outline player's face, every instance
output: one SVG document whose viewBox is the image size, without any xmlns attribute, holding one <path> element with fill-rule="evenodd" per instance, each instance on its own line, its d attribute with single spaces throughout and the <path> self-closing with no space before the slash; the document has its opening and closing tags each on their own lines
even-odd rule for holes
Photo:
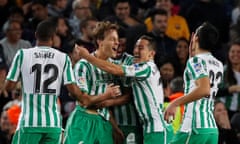
<svg viewBox="0 0 240 144">
<path fill-rule="evenodd" d="M 119 44 L 117 31 L 115 30 L 108 30 L 110 31 L 106 32 L 104 39 L 99 42 L 99 48 L 102 49 L 102 50 L 107 57 L 116 57 L 117 53 L 117 49 Z"/>
<path fill-rule="evenodd" d="M 235 44 L 231 46 L 228 54 L 230 62 L 233 64 L 239 64 L 240 62 L 240 45 Z"/>
<path fill-rule="evenodd" d="M 149 41 L 144 39 L 139 39 L 136 43 L 133 53 L 134 55 L 134 63 L 137 63 L 144 62 L 148 61 L 153 58 L 154 54 L 154 51 L 149 49 Z"/>
</svg>

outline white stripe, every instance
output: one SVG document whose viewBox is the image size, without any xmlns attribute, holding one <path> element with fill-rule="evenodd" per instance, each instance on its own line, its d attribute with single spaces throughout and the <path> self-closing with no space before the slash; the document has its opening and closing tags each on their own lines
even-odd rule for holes
<svg viewBox="0 0 240 144">
<path fill-rule="evenodd" d="M 55 99 L 55 106 L 56 104 L 55 108 L 56 107 L 57 121 L 57 126 L 60 127 L 61 126 L 60 117 L 60 113 L 58 109 L 57 98 L 57 96 L 53 96 Z"/>
<path fill-rule="evenodd" d="M 41 110 L 42 118 L 41 116 L 42 120 L 42 126 L 45 127 L 46 127 L 46 109 L 45 111 L 46 102 L 45 104 L 46 95 L 42 95 L 41 100 Z"/>
<path fill-rule="evenodd" d="M 35 94 L 33 96 L 33 126 L 36 127 L 37 125 L 38 117 L 37 106 L 38 108 L 37 100 L 38 96 L 39 95 Z"/>
<path fill-rule="evenodd" d="M 24 117 L 25 121 L 25 125 L 23 126 L 26 126 L 24 127 L 29 126 L 30 110 L 30 105 L 29 107 L 30 103 L 30 95 L 28 94 L 25 95 L 26 99 L 26 106 L 25 104 L 26 108 L 25 106 L 26 112 Z"/>
<path fill-rule="evenodd" d="M 123 125 L 127 125 L 127 118 L 128 120 L 127 115 L 126 106 L 121 106 L 121 112 L 123 116 Z"/>
<path fill-rule="evenodd" d="M 45 97 L 49 99 L 49 107 L 48 108 L 49 114 L 50 118 L 49 116 L 50 120 L 50 126 L 53 127 L 54 125 L 54 118 L 52 108 L 53 110 L 53 102 L 54 102 L 53 98 L 54 100 L 53 96 L 49 95 L 49 97 Z"/>
<path fill-rule="evenodd" d="M 200 101 L 196 101 L 196 104 L 194 110 L 196 117 L 196 127 L 200 127 L 201 125 L 201 120 L 200 111 L 200 107 L 201 101 L 199 100 Z"/>
</svg>

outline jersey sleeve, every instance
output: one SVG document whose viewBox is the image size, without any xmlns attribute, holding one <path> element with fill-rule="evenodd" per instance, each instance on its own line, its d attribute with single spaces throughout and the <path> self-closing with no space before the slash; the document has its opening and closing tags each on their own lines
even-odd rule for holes
<svg viewBox="0 0 240 144">
<path fill-rule="evenodd" d="M 191 74 L 193 78 L 194 79 L 196 80 L 197 79 L 208 76 L 207 67 L 206 68 L 206 63 L 203 59 L 196 57 L 192 57 L 194 58 L 189 59 L 187 63 L 187 68 Z"/>
<path fill-rule="evenodd" d="M 16 82 L 16 80 L 17 82 L 20 76 L 21 67 L 23 59 L 23 50 L 21 49 L 17 51 L 16 55 L 15 55 L 10 68 L 6 79 L 12 81 Z"/>
<path fill-rule="evenodd" d="M 63 73 L 63 83 L 64 85 L 74 83 L 76 83 L 72 67 L 72 64 L 70 59 L 69 56 L 66 55 L 66 59 L 64 68 Z"/>
<path fill-rule="evenodd" d="M 123 70 L 126 77 L 133 77 L 139 79 L 144 79 L 149 77 L 151 73 L 151 68 L 148 64 L 144 63 L 142 64 L 134 64 L 129 66 L 125 65 L 122 65 Z"/>
<path fill-rule="evenodd" d="M 89 77 L 88 73 L 87 64 L 85 62 L 81 61 L 77 63 L 74 68 L 74 72 L 78 87 L 83 91 L 87 93 L 89 93 L 88 82 L 88 75 Z"/>
</svg>

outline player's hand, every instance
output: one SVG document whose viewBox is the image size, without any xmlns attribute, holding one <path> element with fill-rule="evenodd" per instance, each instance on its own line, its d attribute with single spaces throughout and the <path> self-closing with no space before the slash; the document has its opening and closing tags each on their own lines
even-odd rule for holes
<svg viewBox="0 0 240 144">
<path fill-rule="evenodd" d="M 190 41 L 189 46 L 189 58 L 190 58 L 194 56 L 193 48 L 193 44 L 192 46 L 193 42 L 194 32 L 192 32 Z"/>
<path fill-rule="evenodd" d="M 113 103 L 112 99 L 107 99 L 109 100 L 106 100 L 97 104 L 96 107 L 98 108 L 102 108 L 109 107 L 113 105 Z"/>
<path fill-rule="evenodd" d="M 115 85 L 112 83 L 108 85 L 106 90 L 106 94 L 107 94 L 112 98 L 114 98 L 121 95 L 121 94 L 120 86 L 119 85 Z"/>
<path fill-rule="evenodd" d="M 170 103 L 167 107 L 164 113 L 164 120 L 168 123 L 172 123 L 172 122 L 174 119 L 176 111 L 176 107 L 178 106 L 176 106 L 172 103 Z"/>
<path fill-rule="evenodd" d="M 82 58 L 86 59 L 88 57 L 89 53 L 89 51 L 85 48 L 81 46 L 78 46 L 76 43 L 75 45 L 75 49 L 79 50 L 78 51 L 79 56 Z"/>
</svg>

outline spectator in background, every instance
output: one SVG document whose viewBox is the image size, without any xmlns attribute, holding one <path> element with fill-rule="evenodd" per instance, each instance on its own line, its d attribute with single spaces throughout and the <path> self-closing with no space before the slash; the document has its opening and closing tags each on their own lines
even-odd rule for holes
<svg viewBox="0 0 240 144">
<path fill-rule="evenodd" d="M 10 129 L 10 124 L 9 119 L 7 114 L 7 110 L 3 110 L 2 112 L 1 110 L 0 126 L 0 140 L 1 144 L 7 144 L 11 143 L 11 137 L 9 133 Z"/>
<path fill-rule="evenodd" d="M 38 24 L 39 23 L 42 21 L 47 19 L 48 17 L 48 10 L 46 5 L 48 4 L 42 0 L 35 0 L 33 1 L 32 2 L 30 8 L 33 17 L 29 19 L 30 27 L 31 29 L 35 31 Z"/>
<path fill-rule="evenodd" d="M 189 57 L 189 44 L 188 40 L 184 38 L 181 38 L 177 40 L 176 52 L 176 56 L 173 59 L 176 71 L 175 70 L 175 75 L 178 76 L 183 77 L 184 70 L 186 66 L 187 61 Z"/>
<path fill-rule="evenodd" d="M 172 13 L 173 5 L 172 0 L 157 0 L 155 4 L 155 9 L 163 9 L 167 11 L 168 17 L 167 25 L 166 35 L 175 40 L 177 40 L 182 37 L 183 37 L 188 40 L 189 40 L 190 36 L 190 34 L 187 22 L 185 18 L 181 16 L 176 14 L 177 13 Z M 152 31 L 153 25 L 152 27 L 152 22 L 151 17 L 148 17 L 144 22 L 147 26 L 148 31 Z"/>
<path fill-rule="evenodd" d="M 87 18 L 87 17 L 91 17 L 92 16 L 92 12 L 90 6 L 90 0 L 74 0 L 72 4 L 73 13 L 72 14 L 70 18 L 69 19 L 69 23 L 72 29 L 72 33 L 76 38 L 76 39 L 81 37 L 80 26 L 81 21 Z"/>
<path fill-rule="evenodd" d="M 7 101 L 3 100 L 3 96 L 5 100 L 6 99 L 8 95 L 9 94 L 5 91 L 2 91 L 4 84 L 5 79 L 7 71 L 7 67 L 3 51 L 3 48 L 1 44 L 0 45 L 0 95 L 2 98 L 0 105 L 0 109 L 1 111 L 3 106 L 6 102 Z"/>
<path fill-rule="evenodd" d="M 229 116 L 230 120 L 231 118 L 235 113 L 239 111 L 240 107 L 240 95 L 239 97 L 240 89 L 240 39 L 237 39 L 230 44 L 230 47 L 228 52 L 227 61 L 225 66 L 224 75 L 224 79 L 220 87 L 219 91 L 217 95 L 219 97 L 223 97 L 219 99 L 222 101 L 223 101 L 228 111 Z"/>
<path fill-rule="evenodd" d="M 155 62 L 157 63 L 166 57 L 174 57 L 176 52 L 176 41 L 166 35 L 168 16 L 168 15 L 166 11 L 162 9 L 159 9 L 155 11 L 154 12 L 151 16 L 152 21 L 153 25 L 153 30 L 146 35 L 148 35 L 154 38 L 157 43 L 157 48 L 155 58 Z"/>
<path fill-rule="evenodd" d="M 21 107 L 17 105 L 12 105 L 11 108 L 10 106 L 8 110 L 7 108 L 7 114 L 10 126 L 9 124 L 9 136 L 11 142 L 13 137 L 13 136 L 16 130 L 18 124 L 18 120 L 21 112 Z"/>
<path fill-rule="evenodd" d="M 81 45 L 87 49 L 91 53 L 95 51 L 96 49 L 96 47 L 93 40 L 94 40 L 94 30 L 97 24 L 98 20 L 96 18 L 90 17 L 88 18 L 87 18 L 81 22 L 80 27 L 80 32 L 82 33 L 81 37 L 77 39 L 76 43 L 78 44 L 81 43 Z"/>
<path fill-rule="evenodd" d="M 9 10 L 11 6 L 16 5 L 12 2 L 14 1 L 6 0 L 1 0 L 0 3 L 0 11 L 1 15 L 0 24 L 0 28 L 2 28 L 5 22 L 6 22 L 9 16 Z M 0 31 L 1 32 L 0 35 L 1 36 L 0 39 L 2 36 L 2 29 Z"/>
<path fill-rule="evenodd" d="M 34 43 L 35 42 L 35 38 L 34 31 L 30 29 L 29 25 L 25 20 L 25 16 L 22 9 L 19 7 L 11 7 L 9 11 L 10 13 L 8 20 L 11 21 L 17 21 L 21 23 L 22 31 L 21 39 L 22 38 L 24 40 L 26 40 L 30 42 L 30 43 Z"/>
<path fill-rule="evenodd" d="M 238 140 L 235 132 L 231 125 L 228 115 L 228 113 L 224 104 L 220 101 L 215 101 L 214 108 L 214 113 L 213 111 L 214 117 L 215 119 L 218 127 L 219 133 L 218 144 L 239 144 L 239 142 Z"/>
<path fill-rule="evenodd" d="M 66 9 L 67 5 L 67 0 L 49 0 L 49 4 L 47 5 L 48 11 L 48 15 L 51 16 L 56 16 L 54 17 L 60 16 L 64 16 L 64 10 Z"/>
<path fill-rule="evenodd" d="M 53 47 L 60 50 L 61 51 L 67 53 L 69 48 L 68 42 L 72 40 L 73 39 L 74 39 L 72 35 L 70 29 L 71 31 L 71 29 L 68 24 L 67 20 L 63 17 L 61 16 L 57 16 L 59 17 L 50 17 L 49 20 L 53 22 L 56 27 L 56 35 L 54 36 L 54 40 Z"/>
<path fill-rule="evenodd" d="M 146 33 L 146 28 L 144 24 L 143 24 L 139 21 L 132 15 L 131 16 L 131 11 L 130 0 L 117 0 L 113 2 L 113 7 L 115 15 L 113 15 L 109 16 L 104 19 L 106 21 L 110 21 L 114 23 L 116 23 L 125 29 L 126 29 L 126 34 L 127 42 L 126 44 L 128 48 L 127 51 L 130 55 L 131 54 L 133 53 L 133 49 L 135 45 L 135 43 L 140 36 Z"/>
<path fill-rule="evenodd" d="M 21 48 L 30 48 L 31 46 L 30 42 L 25 40 L 21 39 L 22 31 L 21 23 L 19 21 L 13 20 L 9 20 L 11 21 L 7 21 L 4 25 L 3 30 L 4 31 L 6 36 L 0 41 L 1 46 L 2 45 L 5 58 L 8 69 L 9 68 L 12 62 L 13 58 L 17 51 Z"/>
</svg>

